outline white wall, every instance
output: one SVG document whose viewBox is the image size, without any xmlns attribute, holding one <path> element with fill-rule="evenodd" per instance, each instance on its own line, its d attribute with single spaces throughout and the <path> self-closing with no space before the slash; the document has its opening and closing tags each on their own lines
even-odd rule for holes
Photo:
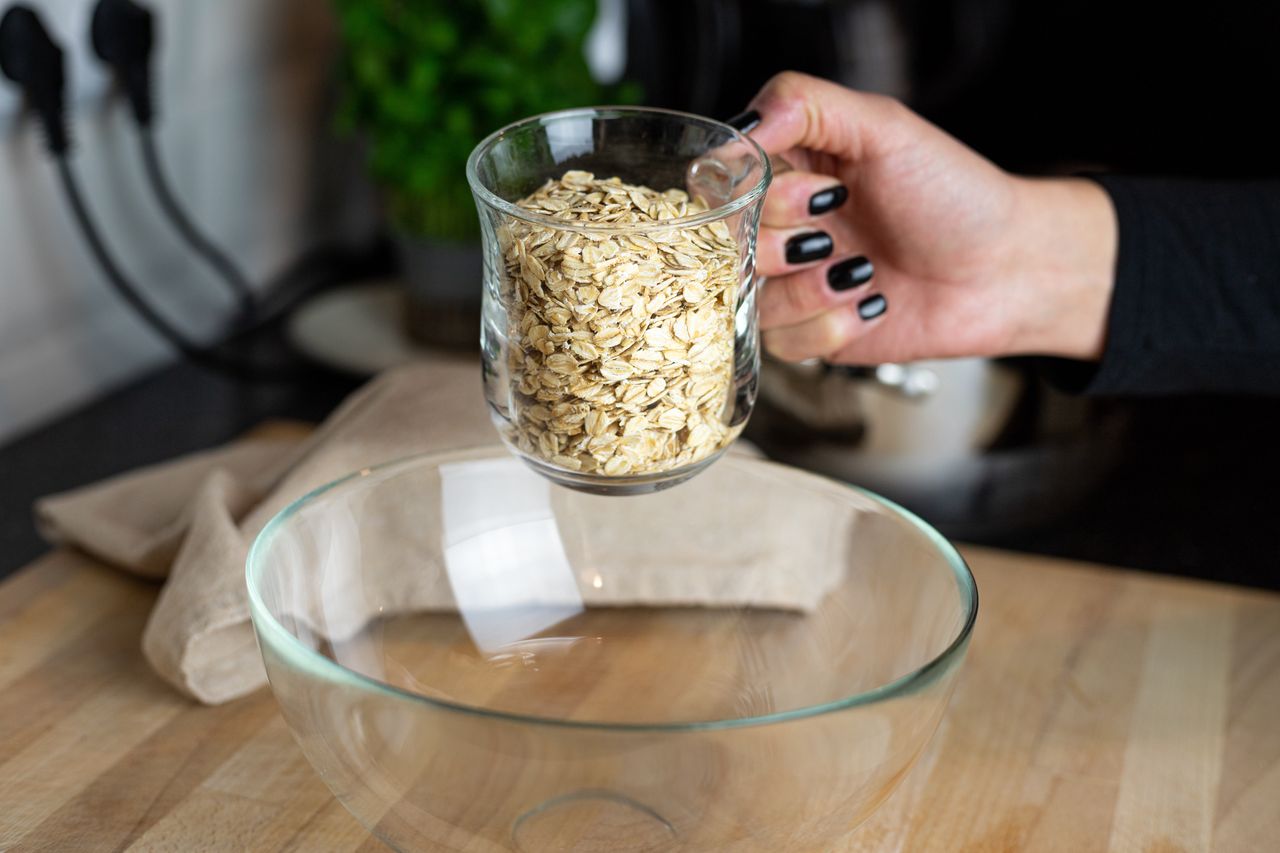
<svg viewBox="0 0 1280 853">
<path fill-rule="evenodd" d="M 160 27 L 157 84 L 159 144 L 175 188 L 193 218 L 259 282 L 304 248 L 339 227 L 348 232 L 367 225 L 369 205 L 353 203 L 349 209 L 315 211 L 318 172 L 332 177 L 333 168 L 315 164 L 316 142 L 329 132 L 334 31 L 327 0 L 146 0 L 158 14 Z M 18 120 L 12 94 L 0 92 L 0 443 L 126 381 L 172 355 L 122 304 L 95 269 L 70 219 L 39 132 L 30 120 Z M 89 58 L 87 31 L 93 0 L 34 0 L 71 59 L 74 161 L 88 200 L 121 264 L 192 333 L 208 335 L 232 304 L 204 266 L 195 263 L 160 215 L 142 180 L 135 133 L 123 101 L 109 92 L 106 78 Z M 350 161 L 340 171 L 357 175 L 359 165 Z"/>
</svg>

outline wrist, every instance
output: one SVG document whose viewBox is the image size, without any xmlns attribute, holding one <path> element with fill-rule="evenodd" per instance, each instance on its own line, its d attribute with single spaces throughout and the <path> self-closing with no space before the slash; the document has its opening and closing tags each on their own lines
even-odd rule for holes
<svg viewBox="0 0 1280 853">
<path fill-rule="evenodd" d="M 1099 184 L 1086 179 L 1017 179 L 1017 197 L 1011 267 L 1005 270 L 1017 303 L 1009 353 L 1049 355 L 1082 360 L 1099 360 L 1104 350 L 1118 246 L 1117 218 L 1109 196 Z"/>
</svg>

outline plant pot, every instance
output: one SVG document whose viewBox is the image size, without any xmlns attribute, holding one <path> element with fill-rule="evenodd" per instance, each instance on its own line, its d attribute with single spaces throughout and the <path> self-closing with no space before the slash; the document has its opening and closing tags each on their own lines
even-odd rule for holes
<svg viewBox="0 0 1280 853">
<path fill-rule="evenodd" d="M 407 296 L 405 321 L 408 333 L 415 341 L 429 346 L 478 350 L 482 288 L 482 253 L 480 243 L 439 241 L 395 232 L 394 241 Z"/>
</svg>

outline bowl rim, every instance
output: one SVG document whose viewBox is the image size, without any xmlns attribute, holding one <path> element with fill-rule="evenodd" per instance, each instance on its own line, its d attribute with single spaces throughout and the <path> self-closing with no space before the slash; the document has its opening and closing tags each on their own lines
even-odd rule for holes
<svg viewBox="0 0 1280 853">
<path fill-rule="evenodd" d="M 763 196 L 772 181 L 773 173 L 770 157 L 755 140 L 728 124 L 696 114 L 663 108 L 619 105 L 602 105 L 551 111 L 527 117 L 508 124 L 488 135 L 475 146 L 467 158 L 465 173 L 469 186 L 477 199 L 509 216 L 523 221 L 556 229 L 602 234 L 643 233 L 693 227 L 720 220 L 749 207 Z M 752 187 L 737 198 L 702 213 L 655 222 L 619 224 L 607 223 L 571 222 L 528 210 L 502 198 L 484 185 L 478 174 L 478 164 L 481 157 L 506 135 L 532 125 L 577 118 L 615 118 L 631 114 L 658 116 L 685 121 L 727 131 L 736 141 L 749 144 L 761 160 L 761 176 Z"/>
<path fill-rule="evenodd" d="M 441 710 L 526 725 L 614 732 L 681 732 L 723 730 L 791 722 L 902 697 L 930 681 L 935 674 L 961 662 L 976 623 L 979 601 L 977 584 L 969 566 L 953 544 L 914 513 L 870 491 L 791 466 L 759 458 L 731 455 L 718 460 L 719 465 L 747 464 L 781 470 L 830 489 L 849 490 L 875 503 L 921 532 L 940 553 L 951 570 L 966 611 L 964 623 L 950 643 L 939 654 L 921 666 L 883 685 L 839 699 L 760 715 L 718 720 L 662 722 L 618 722 L 564 719 L 504 711 L 424 696 L 345 667 L 302 643 L 273 616 L 259 594 L 256 581 L 262 569 L 267 544 L 295 514 L 325 494 L 376 474 L 469 458 L 489 458 L 511 455 L 499 445 L 422 452 L 364 468 L 317 487 L 286 505 L 268 521 L 254 539 L 246 559 L 245 576 L 251 620 L 257 634 L 266 634 L 278 640 L 299 666 L 322 678 Z"/>
</svg>

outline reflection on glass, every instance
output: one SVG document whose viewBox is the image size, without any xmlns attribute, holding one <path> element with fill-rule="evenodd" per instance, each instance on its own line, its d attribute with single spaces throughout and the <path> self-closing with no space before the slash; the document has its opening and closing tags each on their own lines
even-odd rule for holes
<svg viewBox="0 0 1280 853">
<path fill-rule="evenodd" d="M 549 482 L 533 474 L 515 458 L 502 458 L 440 466 L 444 564 L 457 605 L 475 646 L 487 654 L 534 635 L 583 611 L 583 602 L 552 511 Z"/>
</svg>

